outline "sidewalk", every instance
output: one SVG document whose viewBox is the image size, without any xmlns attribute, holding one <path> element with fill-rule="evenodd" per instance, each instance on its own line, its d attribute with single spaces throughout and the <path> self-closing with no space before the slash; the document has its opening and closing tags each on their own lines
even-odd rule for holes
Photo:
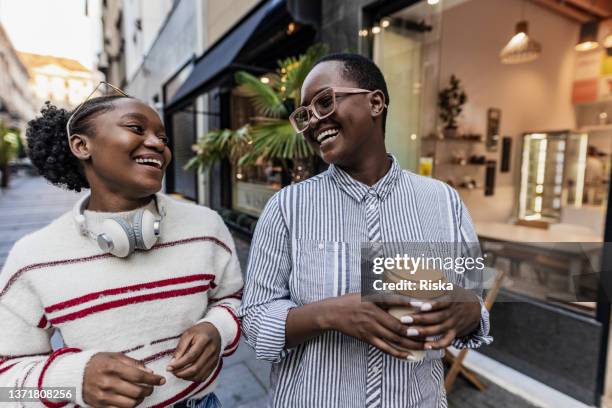
<svg viewBox="0 0 612 408">
<path fill-rule="evenodd" d="M 0 192 L 0 268 L 3 263 L 13 243 L 26 234 L 42 227 L 61 214 L 71 209 L 78 197 L 76 193 L 64 191 L 48 184 L 41 178 L 18 177 L 12 180 L 11 188 Z M 216 393 L 225 408 L 262 408 L 266 406 L 266 391 L 268 384 L 270 365 L 256 359 L 251 348 L 243 342 L 235 354 L 225 360 Z M 483 379 L 488 388 L 481 393 L 469 386 L 463 379 L 459 378 L 448 399 L 450 408 L 529 408 L 534 407 L 521 398 L 508 392 L 502 388 Z M 236 247 L 244 272 L 248 255 L 249 243 L 236 237 Z"/>
</svg>

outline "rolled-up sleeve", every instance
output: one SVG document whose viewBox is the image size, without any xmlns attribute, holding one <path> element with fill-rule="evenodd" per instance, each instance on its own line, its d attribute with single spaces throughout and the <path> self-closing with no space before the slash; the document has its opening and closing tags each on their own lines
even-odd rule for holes
<svg viewBox="0 0 612 408">
<path fill-rule="evenodd" d="M 275 194 L 268 202 L 259 220 L 253 237 L 245 280 L 243 302 L 239 310 L 239 315 L 242 319 L 243 332 L 247 341 L 255 350 L 257 358 L 273 362 L 278 362 L 286 355 L 285 342 L 285 326 L 288 313 L 290 309 L 297 306 L 294 302 L 290 300 L 289 281 L 292 266 L 288 229 L 279 205 L 279 194 Z"/>
<path fill-rule="evenodd" d="M 478 296 L 481 312 L 479 326 L 473 332 L 468 335 L 454 339 L 452 343 L 453 347 L 460 349 L 468 348 L 473 349 L 493 343 L 493 337 L 489 335 L 490 329 L 489 313 L 483 302 L 482 295 L 482 285 L 483 281 L 482 270 L 470 278 L 467 287 L 472 286 L 470 289 Z M 480 255 L 480 253 L 475 253 L 474 249 L 478 247 L 478 238 L 469 213 L 465 205 L 459 199 L 459 218 L 460 222 L 459 229 L 459 236 L 462 244 L 467 244 L 467 253 L 472 257 Z"/>
</svg>

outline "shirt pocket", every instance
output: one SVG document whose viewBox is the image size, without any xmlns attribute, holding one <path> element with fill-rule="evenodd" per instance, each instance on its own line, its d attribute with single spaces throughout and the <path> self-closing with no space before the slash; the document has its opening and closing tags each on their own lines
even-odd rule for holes
<svg viewBox="0 0 612 408">
<path fill-rule="evenodd" d="M 292 296 L 294 301 L 299 304 L 306 304 L 332 297 L 352 292 L 351 288 L 354 284 L 355 277 L 350 274 L 352 270 L 350 245 L 346 242 L 334 241 L 302 240 L 294 240 L 294 260 L 293 269 L 290 281 Z"/>
</svg>

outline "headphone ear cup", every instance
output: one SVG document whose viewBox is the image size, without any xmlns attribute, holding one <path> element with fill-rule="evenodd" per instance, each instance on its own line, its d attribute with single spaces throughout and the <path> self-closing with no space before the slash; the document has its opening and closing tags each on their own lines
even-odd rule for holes
<svg viewBox="0 0 612 408">
<path fill-rule="evenodd" d="M 157 237 L 155 234 L 155 223 L 156 219 L 153 213 L 148 210 L 143 210 L 136 213 L 133 220 L 133 229 L 135 233 L 137 248 L 147 250 L 151 249 L 157 241 Z"/>
<path fill-rule="evenodd" d="M 106 234 L 110 239 L 112 241 L 113 247 L 109 252 L 115 256 L 123 258 L 128 256 L 135 251 L 135 238 L 133 230 L 127 221 L 117 216 L 104 220 L 102 227 L 102 233 Z"/>
<path fill-rule="evenodd" d="M 144 210 L 139 210 L 134 214 L 132 222 L 132 229 L 134 233 L 135 239 L 135 245 L 137 249 L 149 249 L 145 248 L 143 240 L 143 230 L 142 232 L 143 220 Z"/>
</svg>

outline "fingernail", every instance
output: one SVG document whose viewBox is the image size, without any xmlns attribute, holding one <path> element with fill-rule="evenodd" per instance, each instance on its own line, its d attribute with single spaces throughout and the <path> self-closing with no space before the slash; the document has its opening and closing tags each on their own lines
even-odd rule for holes
<svg viewBox="0 0 612 408">
<path fill-rule="evenodd" d="M 410 305 L 414 307 L 420 307 L 423 303 L 424 302 L 418 301 L 410 301 Z"/>
<path fill-rule="evenodd" d="M 162 378 L 159 383 L 161 384 L 159 385 L 162 385 L 166 383 L 166 379 L 164 378 Z"/>
<path fill-rule="evenodd" d="M 408 328 L 406 334 L 408 336 L 418 336 L 419 333 L 417 329 L 413 328 Z"/>
<path fill-rule="evenodd" d="M 432 305 L 429 303 L 425 303 L 420 307 L 421 311 L 430 311 L 432 309 Z"/>
<path fill-rule="evenodd" d="M 436 336 L 428 336 L 424 339 L 427 341 L 432 341 L 436 340 L 435 337 Z"/>
<path fill-rule="evenodd" d="M 167 366 L 166 370 L 168 371 L 172 371 L 173 369 L 173 367 L 169 365 L 170 366 Z"/>
<path fill-rule="evenodd" d="M 425 344 L 424 347 L 424 349 L 429 350 L 433 349 L 432 348 L 432 345 L 428 344 Z"/>
<path fill-rule="evenodd" d="M 412 323 L 413 323 L 414 320 L 412 316 L 408 315 L 404 316 L 403 315 L 400 319 L 401 323 L 407 324 Z"/>
</svg>

